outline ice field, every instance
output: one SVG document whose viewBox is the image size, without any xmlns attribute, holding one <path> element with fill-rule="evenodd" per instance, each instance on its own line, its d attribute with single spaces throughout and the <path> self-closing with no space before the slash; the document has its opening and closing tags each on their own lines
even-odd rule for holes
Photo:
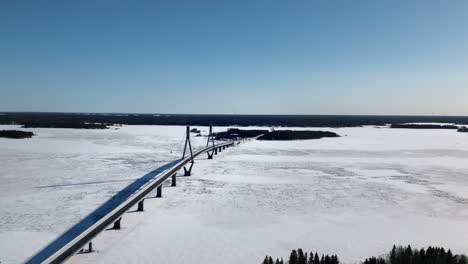
<svg viewBox="0 0 468 264">
<path fill-rule="evenodd" d="M 468 134 L 449 130 L 423 130 L 362 127 L 358 128 L 316 128 L 335 132 L 343 137 L 300 141 L 250 141 L 224 151 L 209 161 L 204 155 L 197 159 L 191 177 L 178 177 L 178 187 L 163 187 L 163 198 L 146 199 L 144 212 L 130 212 L 123 216 L 122 229 L 102 232 L 93 242 L 97 253 L 79 254 L 70 259 L 71 263 L 260 263 L 266 254 L 286 257 L 293 248 L 301 247 L 305 250 L 337 255 L 346 263 L 356 263 L 370 256 L 386 253 L 393 244 L 410 244 L 414 246 L 442 246 L 458 253 L 468 254 Z M 182 151 L 185 128 L 176 126 L 126 126 L 107 130 L 31 129 L 38 136 L 22 140 L 0 139 L 0 259 L 1 263 L 17 263 L 24 260 L 138 177 L 179 157 Z M 206 141 L 205 137 L 191 137 L 195 147 L 201 147 Z M 0 126 L 0 130 L 18 127 Z"/>
</svg>

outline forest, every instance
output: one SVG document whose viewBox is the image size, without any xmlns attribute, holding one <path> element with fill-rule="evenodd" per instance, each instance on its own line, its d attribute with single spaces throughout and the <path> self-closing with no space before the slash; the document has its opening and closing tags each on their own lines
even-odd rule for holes
<svg viewBox="0 0 468 264">
<path fill-rule="evenodd" d="M 30 138 L 35 135 L 33 134 L 35 133 L 27 131 L 11 130 L 0 130 L 0 137 L 6 138 L 19 139 L 28 138 Z"/>
<path fill-rule="evenodd" d="M 336 133 L 327 131 L 304 131 L 282 130 L 277 130 L 275 131 L 271 131 L 257 138 L 259 140 L 301 140 L 314 139 L 318 139 L 326 137 L 340 137 Z"/>
<path fill-rule="evenodd" d="M 465 255 L 461 254 L 454 255 L 450 249 L 446 250 L 442 247 L 429 247 L 426 249 L 414 249 L 409 245 L 405 247 L 401 246 L 398 247 L 394 245 L 390 252 L 384 256 L 374 257 L 370 257 L 364 260 L 362 264 L 468 264 L 468 259 Z M 320 255 L 314 252 L 306 253 L 301 249 L 295 249 L 290 252 L 289 258 L 285 261 L 277 257 L 275 261 L 271 256 L 266 256 L 261 264 L 339 264 L 340 262 L 337 255 Z"/>
<path fill-rule="evenodd" d="M 468 124 L 468 117 L 456 116 L 394 116 L 352 115 L 213 115 L 177 114 L 141 114 L 119 113 L 63 113 L 9 112 L 2 112 L 0 115 L 0 124 L 16 124 L 32 126 L 60 127 L 65 126 L 69 127 L 73 124 L 78 127 L 87 124 L 116 124 L 139 125 L 176 125 L 209 126 L 210 124 L 214 126 L 256 126 L 303 127 L 352 127 L 370 125 L 382 126 L 389 124 L 397 124 L 421 122 L 453 123 L 458 124 Z"/>
<path fill-rule="evenodd" d="M 458 126 L 452 125 L 444 125 L 426 124 L 393 124 L 389 127 L 392 128 L 396 128 L 415 129 L 456 129 L 454 130 L 458 129 Z"/>
</svg>

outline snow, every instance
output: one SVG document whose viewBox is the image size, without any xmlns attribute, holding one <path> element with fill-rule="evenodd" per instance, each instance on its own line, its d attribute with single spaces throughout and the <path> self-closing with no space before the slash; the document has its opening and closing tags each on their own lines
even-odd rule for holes
<svg viewBox="0 0 468 264">
<path fill-rule="evenodd" d="M 466 221 L 468 214 L 468 135 L 451 130 L 422 130 L 364 127 L 360 128 L 275 128 L 286 129 L 329 130 L 337 133 L 343 137 L 301 141 L 250 141 L 221 152 L 211 161 L 202 156 L 196 161 L 191 177 L 178 177 L 178 187 L 163 187 L 163 198 L 146 199 L 144 212 L 127 213 L 122 220 L 122 229 L 102 232 L 93 242 L 96 252 L 91 254 L 79 254 L 70 259 L 69 263 L 259 263 L 266 254 L 286 257 L 293 248 L 301 247 L 305 250 L 338 255 L 346 263 L 356 263 L 366 257 L 387 253 L 393 244 L 410 244 L 417 247 L 432 245 L 449 248 L 458 253 L 468 253 L 468 225 Z M 0 193 L 0 262 L 7 263 L 21 262 L 137 178 L 178 157 L 183 147 L 185 127 L 145 126 L 125 126 L 117 130 L 26 129 L 39 135 L 31 139 L 19 140 L 0 139 L 0 161 L 2 165 Z M 197 147 L 201 147 L 207 138 L 191 137 Z"/>
<path fill-rule="evenodd" d="M 125 126 L 117 130 L 33 129 L 22 129 L 33 132 L 37 135 L 30 139 L 19 140 L 0 138 L 0 179 L 2 183 L 0 187 L 0 258 L 1 263 L 19 263 L 27 258 L 106 201 L 115 194 L 138 178 L 159 167 L 180 157 L 185 137 L 185 127 L 141 126 Z M 192 138 L 194 147 L 202 146 L 206 138 L 194 138 Z M 0 129 L 21 129 L 17 126 L 9 126 L 1 125 Z"/>
</svg>

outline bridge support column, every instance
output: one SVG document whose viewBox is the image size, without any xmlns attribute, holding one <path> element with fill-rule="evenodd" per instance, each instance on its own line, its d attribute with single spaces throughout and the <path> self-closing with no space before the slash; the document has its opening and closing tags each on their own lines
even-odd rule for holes
<svg viewBox="0 0 468 264">
<path fill-rule="evenodd" d="M 172 181 L 171 186 L 175 187 L 176 185 L 176 174 L 175 174 L 173 175 L 172 176 Z"/>
<path fill-rule="evenodd" d="M 217 148 L 215 148 L 214 151 L 214 155 L 217 155 L 218 153 Z"/>
<path fill-rule="evenodd" d="M 116 222 L 115 221 L 112 229 L 115 229 L 116 230 L 121 228 L 121 221 L 122 217 L 120 217 Z"/>
<path fill-rule="evenodd" d="M 220 152 L 222 152 L 222 147 L 219 147 L 218 150 Z"/>
<path fill-rule="evenodd" d="M 194 163 L 193 159 L 190 166 L 188 169 L 185 167 L 184 168 L 184 176 L 191 176 L 191 171 Z"/>
<path fill-rule="evenodd" d="M 88 252 L 93 252 L 92 242 L 89 242 L 88 245 Z"/>
<path fill-rule="evenodd" d="M 143 200 L 138 203 L 138 207 L 137 211 L 144 211 L 144 200 Z"/>
<path fill-rule="evenodd" d="M 161 185 L 157 187 L 157 192 L 156 196 L 157 198 L 161 198 L 162 196 L 162 185 Z"/>
<path fill-rule="evenodd" d="M 213 153 L 214 155 L 213 151 L 211 154 L 208 152 L 207 151 L 208 159 L 213 159 Z"/>
</svg>

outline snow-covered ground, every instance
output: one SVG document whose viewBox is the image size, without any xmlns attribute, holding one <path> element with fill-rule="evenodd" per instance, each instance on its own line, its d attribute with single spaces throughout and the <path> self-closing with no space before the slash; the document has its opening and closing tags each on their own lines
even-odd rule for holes
<svg viewBox="0 0 468 264">
<path fill-rule="evenodd" d="M 191 177 L 178 177 L 178 187 L 163 188 L 163 198 L 145 200 L 145 212 L 126 214 L 122 221 L 122 229 L 102 232 L 93 242 L 97 253 L 75 255 L 69 263 L 258 263 L 267 254 L 286 257 L 293 248 L 301 247 L 305 250 L 339 255 L 345 263 L 355 263 L 368 256 L 386 253 L 393 244 L 411 244 L 418 247 L 432 245 L 448 247 L 459 254 L 468 252 L 468 134 L 447 130 L 419 130 L 364 127 L 356 128 L 326 129 L 338 133 L 343 137 L 301 141 L 251 141 L 225 151 L 208 161 L 204 155 L 197 160 Z M 32 129 L 38 136 L 32 139 L 20 140 L 0 139 L 0 181 L 0 262 L 15 263 L 26 258 L 133 180 L 179 156 L 183 142 L 185 127 L 139 126 L 126 126 L 118 130 Z M 194 138 L 196 146 L 201 146 L 206 138 Z"/>
<path fill-rule="evenodd" d="M 23 129 L 29 131 L 33 131 L 37 136 L 30 139 L 19 140 L 0 138 L 0 263 L 20 263 L 107 200 L 113 195 L 136 179 L 152 170 L 180 157 L 185 138 L 185 127 L 177 126 L 125 126 L 121 128 L 104 130 L 55 129 Z M 207 138 L 192 137 L 194 147 L 201 147 Z M 21 127 L 0 125 L 0 130 L 9 129 L 17 129 Z"/>
</svg>

